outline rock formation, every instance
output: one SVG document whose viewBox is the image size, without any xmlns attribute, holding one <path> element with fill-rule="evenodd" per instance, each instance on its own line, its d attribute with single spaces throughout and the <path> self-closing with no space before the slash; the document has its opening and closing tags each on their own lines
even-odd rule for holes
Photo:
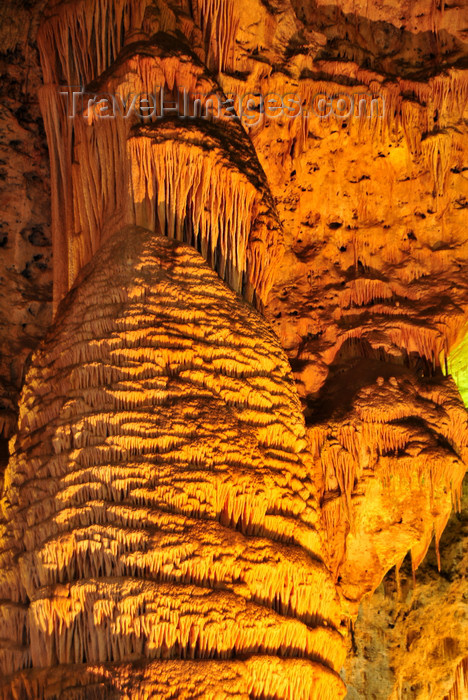
<svg viewBox="0 0 468 700">
<path fill-rule="evenodd" d="M 34 60 L 34 51 L 29 45 L 24 54 L 18 46 L 18 36 L 14 30 L 16 23 L 13 8 L 2 5 L 0 9 L 0 185 L 0 285 L 1 325 L 0 354 L 0 484 L 4 468 L 8 460 L 8 441 L 15 429 L 19 394 L 22 385 L 25 360 L 42 336 L 52 318 L 50 301 L 52 295 L 49 168 L 46 142 L 36 95 L 41 83 L 40 68 Z M 21 19 L 23 31 L 21 41 L 27 42 L 27 29 L 31 22 L 28 10 L 24 7 Z"/>
<path fill-rule="evenodd" d="M 211 692 L 223 694 L 226 673 L 239 697 L 275 695 L 286 698 L 342 698 L 344 686 L 337 672 L 343 663 L 340 606 L 331 578 L 322 560 L 314 466 L 308 455 L 303 417 L 286 360 L 277 341 L 260 317 L 224 286 L 193 249 L 133 226 L 116 233 L 101 247 L 59 309 L 54 326 L 35 355 L 23 388 L 17 436 L 6 476 L 1 572 L 2 672 L 13 675 L 2 689 L 4 697 L 50 697 L 56 682 L 47 667 L 86 664 L 84 669 L 61 670 L 66 678 L 105 674 L 104 684 L 128 691 L 128 697 L 146 697 L 146 683 L 158 697 L 184 696 L 196 660 L 217 659 L 218 678 L 209 670 Z M 146 679 L 131 682 L 133 662 Z M 32 666 L 43 674 L 16 673 Z"/>
<path fill-rule="evenodd" d="M 0 687 L 4 697 L 188 697 L 340 698 L 345 692 L 340 676 L 347 628 L 352 630 L 345 676 L 351 698 L 460 700 L 466 691 L 466 604 L 445 617 L 451 633 L 438 626 L 427 644 L 432 613 L 464 589 L 446 590 L 444 572 L 462 577 L 463 564 L 451 539 L 445 554 L 443 532 L 454 508 L 459 510 L 468 454 L 467 392 L 467 122 L 466 7 L 431 0 L 326 4 L 318 0 L 29 0 L 3 10 L 5 93 L 0 140 L 13 182 L 4 188 L 4 299 L 15 311 L 6 315 L 0 370 L 4 445 L 0 473 L 8 458 L 6 440 L 14 432 L 3 492 L 0 577 Z M 402 578 L 423 577 L 408 604 L 404 584 L 388 611 L 381 591 L 396 587 L 400 569 Z M 389 669 L 359 654 L 376 627 Z M 53 325 L 28 363 L 24 363 L 54 314 Z M 44 155 L 46 138 L 50 160 L 50 231 L 48 217 L 48 168 Z M 437 659 L 429 676 L 418 671 L 423 660 Z M 50 237 L 53 250 L 53 303 L 50 299 Z"/>
<path fill-rule="evenodd" d="M 413 581 L 409 562 L 405 562 L 399 573 L 390 572 L 372 597 L 365 600 L 349 639 L 351 649 L 344 667 L 349 700 L 365 697 L 434 697 L 452 700 L 465 697 L 468 689 L 466 658 L 468 650 L 468 641 L 466 636 L 468 587 L 467 567 L 468 561 L 468 486 L 466 482 L 462 497 L 462 513 L 453 513 L 441 538 L 440 562 L 433 546 Z"/>
</svg>

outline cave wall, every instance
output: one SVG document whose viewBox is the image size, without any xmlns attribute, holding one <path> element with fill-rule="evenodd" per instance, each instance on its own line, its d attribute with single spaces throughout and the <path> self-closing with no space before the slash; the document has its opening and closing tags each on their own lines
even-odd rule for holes
<svg viewBox="0 0 468 700">
<path fill-rule="evenodd" d="M 19 394 L 24 376 L 24 366 L 26 359 L 41 337 L 51 320 L 52 276 L 52 249 L 50 227 L 50 187 L 48 154 L 37 93 L 42 80 L 35 38 L 38 20 L 38 8 L 33 12 L 29 6 L 19 7 L 14 3 L 2 3 L 0 10 L 0 75 L 1 112 L 0 125 L 0 201 L 1 213 L 0 240 L 1 292 L 0 401 L 0 423 L 1 443 L 0 476 L 8 459 L 8 440 L 14 432 L 17 415 Z"/>
</svg>

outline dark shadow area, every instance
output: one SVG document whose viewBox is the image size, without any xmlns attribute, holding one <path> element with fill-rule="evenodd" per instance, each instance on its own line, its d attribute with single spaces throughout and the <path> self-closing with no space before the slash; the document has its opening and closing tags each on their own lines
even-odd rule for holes
<svg viewBox="0 0 468 700">
<path fill-rule="evenodd" d="M 445 30 L 439 32 L 425 31 L 415 33 L 407 30 L 403 25 L 397 26 L 390 22 L 370 20 L 364 16 L 346 13 L 337 5 L 319 5 L 312 0 L 306 4 L 301 0 L 293 0 L 292 4 L 299 19 L 307 25 L 324 34 L 327 39 L 327 43 L 317 56 L 317 60 L 345 60 L 357 62 L 361 67 L 371 69 L 391 76 L 426 81 L 431 77 L 450 67 L 463 68 L 468 66 L 467 45 Z M 400 17 L 401 22 L 405 22 L 405 17 Z"/>
<path fill-rule="evenodd" d="M 403 349 L 400 355 L 389 354 L 384 348 L 373 348 L 367 340 L 359 338 L 351 338 L 343 344 L 330 368 L 329 374 L 318 395 L 309 397 L 306 413 L 307 424 L 312 424 L 332 419 L 339 420 L 349 414 L 356 396 L 364 387 L 376 385 L 378 378 L 387 380 L 393 377 L 400 377 L 409 374 L 421 378 L 443 377 L 440 367 L 435 369 L 427 359 L 421 357 L 416 353 L 408 353 Z"/>
<path fill-rule="evenodd" d="M 8 463 L 9 458 L 8 439 L 2 436 L 0 439 L 0 487 L 3 480 L 3 476 Z"/>
</svg>

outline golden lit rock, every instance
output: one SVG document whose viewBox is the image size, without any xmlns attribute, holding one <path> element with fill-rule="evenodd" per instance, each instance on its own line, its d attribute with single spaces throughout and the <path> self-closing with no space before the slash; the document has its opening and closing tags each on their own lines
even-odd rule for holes
<svg viewBox="0 0 468 700">
<path fill-rule="evenodd" d="M 192 667 L 184 659 L 226 660 L 226 670 L 236 675 L 243 690 L 258 695 L 273 682 L 278 684 L 277 697 L 306 697 L 342 697 L 343 630 L 339 603 L 328 571 L 323 564 L 316 490 L 300 406 L 286 359 L 275 337 L 258 314 L 226 288 L 192 248 L 129 226 L 108 239 L 59 308 L 54 326 L 34 357 L 24 387 L 14 453 L 6 473 L 1 591 L 5 638 L 1 654 L 3 673 L 61 665 L 150 662 L 155 659 L 180 659 L 180 669 Z M 154 664 L 148 667 L 149 679 L 130 685 L 132 697 L 145 697 L 145 685 L 152 677 Z M 116 670 L 115 688 L 126 687 L 125 672 Z M 223 692 L 223 679 L 209 681 Z M 16 680 L 6 684 L 13 694 Z M 185 671 L 176 671 L 184 685 Z"/>
<path fill-rule="evenodd" d="M 467 259 L 467 8 L 462 3 L 294 0 L 5 0 L 0 8 L 0 204 L 0 307 L 3 311 L 0 365 L 0 480 L 2 491 L 0 566 L 0 696 L 14 698 L 340 698 L 349 682 L 348 699 L 460 700 L 466 696 L 466 536 L 462 492 L 467 459 Z M 350 630 L 348 659 L 344 669 L 344 629 Z M 53 313 L 55 323 L 30 359 Z M 231 111 L 216 112 L 232 98 Z M 83 98 L 71 104 L 74 87 Z"/>
</svg>

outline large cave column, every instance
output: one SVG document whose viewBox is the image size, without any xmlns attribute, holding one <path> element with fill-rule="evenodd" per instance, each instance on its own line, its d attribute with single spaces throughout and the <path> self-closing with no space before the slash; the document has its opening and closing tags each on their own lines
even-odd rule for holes
<svg viewBox="0 0 468 700">
<path fill-rule="evenodd" d="M 338 673 L 343 661 L 343 626 L 336 590 L 323 563 L 316 489 L 300 406 L 288 364 L 275 336 L 255 310 L 230 291 L 192 248 L 135 227 L 126 227 L 105 242 L 59 308 L 55 324 L 33 358 L 23 390 L 15 453 L 8 467 L 4 496 L 6 525 L 1 545 L 9 573 L 1 582 L 3 639 L 1 652 L 3 697 L 56 697 L 56 687 L 83 686 L 81 693 L 120 690 L 124 697 L 170 697 L 227 697 L 235 687 L 234 697 L 340 698 L 344 687 Z M 13 633 L 23 654 L 12 657 Z M 197 673 L 205 690 L 200 694 L 191 679 Z"/>
<path fill-rule="evenodd" d="M 190 36 L 190 22 L 163 2 L 154 4 L 148 20 L 145 4 L 80 1 L 48 4 L 39 42 L 45 83 L 40 95 L 51 157 L 55 305 L 71 289 L 59 308 L 53 328 L 33 360 L 24 389 L 15 453 L 6 478 L 3 519 L 1 598 L 3 694 L 31 696 L 122 692 L 128 696 L 230 697 L 331 698 L 342 697 L 343 625 L 335 588 L 323 561 L 313 464 L 308 453 L 302 414 L 288 364 L 271 330 L 219 278 L 248 299 L 265 301 L 271 281 L 271 266 L 281 253 L 281 231 L 266 181 L 251 144 L 240 124 L 154 123 L 122 118 L 106 123 L 89 109 L 70 120 L 56 91 L 60 83 L 87 85 L 89 90 L 151 90 L 159 79 L 171 94 L 179 89 L 220 91 L 197 56 L 180 43 L 181 33 Z M 131 224 L 115 234 L 117 222 Z M 198 248 L 218 277 L 193 249 Z M 192 249 L 167 239 L 190 242 Z"/>
</svg>

